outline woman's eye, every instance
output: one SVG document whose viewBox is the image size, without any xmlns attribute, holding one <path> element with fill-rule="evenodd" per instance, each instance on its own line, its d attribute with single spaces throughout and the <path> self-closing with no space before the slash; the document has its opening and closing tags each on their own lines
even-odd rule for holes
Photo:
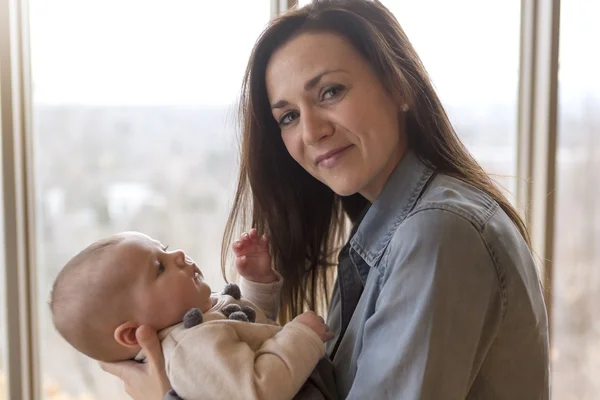
<svg viewBox="0 0 600 400">
<path fill-rule="evenodd" d="M 285 114 L 280 118 L 279 123 L 280 126 L 284 126 L 290 124 L 295 119 L 298 117 L 298 113 L 296 112 L 289 112 Z"/>
<path fill-rule="evenodd" d="M 162 262 L 160 262 L 158 266 L 158 271 L 157 275 L 159 276 L 166 271 L 166 268 Z"/>
<path fill-rule="evenodd" d="M 322 100 L 327 100 L 336 97 L 341 91 L 342 93 L 343 88 L 341 85 L 337 85 L 329 88 L 324 91 L 322 96 Z"/>
</svg>

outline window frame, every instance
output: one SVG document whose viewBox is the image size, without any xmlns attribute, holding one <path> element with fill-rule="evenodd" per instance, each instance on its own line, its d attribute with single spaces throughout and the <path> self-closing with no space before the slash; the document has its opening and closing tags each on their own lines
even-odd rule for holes
<svg viewBox="0 0 600 400">
<path fill-rule="evenodd" d="M 5 275 L 5 287 L 0 288 L 0 293 L 5 293 L 6 315 L 0 325 L 7 327 L 4 367 L 8 374 L 8 398 L 18 398 L 24 400 L 38 400 L 42 398 L 40 380 L 36 299 L 35 208 L 33 158 L 28 0 L 0 0 L 0 97 L 2 177 L 2 204 L 5 255 L 3 261 L 5 266 L 15 266 L 2 271 Z M 558 97 L 558 63 L 560 0 L 521 0 L 521 26 L 517 145 L 517 207 L 522 210 L 527 225 L 530 229 L 534 252 L 541 266 L 549 318 L 552 314 L 552 288 L 555 218 L 556 160 Z M 272 17 L 296 5 L 298 0 L 270 0 Z"/>
<path fill-rule="evenodd" d="M 539 265 L 547 310 L 549 329 L 552 323 L 554 232 L 555 228 L 556 160 L 557 144 L 558 82 L 560 16 L 560 0 L 521 0 L 521 34 L 519 79 L 517 153 L 517 207 L 522 210 L 525 222 L 530 232 L 534 256 Z"/>
<path fill-rule="evenodd" d="M 274 17 L 287 10 L 297 5 L 298 0 L 271 0 L 271 16 Z"/>
<path fill-rule="evenodd" d="M 39 372 L 37 359 L 39 354 L 37 335 L 36 293 L 35 260 L 35 240 L 32 149 L 31 89 L 28 26 L 28 2 L 16 0 L 0 0 L 0 105 L 2 136 L 1 140 L 3 217 L 4 264 L 5 286 L 0 292 L 5 293 L 6 321 L 0 321 L 0 325 L 6 326 L 6 358 L 4 362 L 8 383 L 7 398 L 20 399 L 39 399 Z"/>
</svg>

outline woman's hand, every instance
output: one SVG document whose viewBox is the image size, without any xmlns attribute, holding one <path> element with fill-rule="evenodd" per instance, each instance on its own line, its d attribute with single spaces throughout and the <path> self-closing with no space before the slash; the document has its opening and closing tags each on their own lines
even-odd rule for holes
<svg viewBox="0 0 600 400">
<path fill-rule="evenodd" d="M 136 330 L 136 336 L 137 340 L 147 357 L 145 363 L 140 363 L 133 361 L 125 361 L 113 363 L 100 362 L 100 365 L 103 370 L 121 379 L 124 383 L 125 390 L 134 400 L 163 400 L 166 394 L 171 388 L 170 383 L 165 371 L 165 364 L 160 343 L 156 331 L 149 326 L 143 325 Z"/>
</svg>

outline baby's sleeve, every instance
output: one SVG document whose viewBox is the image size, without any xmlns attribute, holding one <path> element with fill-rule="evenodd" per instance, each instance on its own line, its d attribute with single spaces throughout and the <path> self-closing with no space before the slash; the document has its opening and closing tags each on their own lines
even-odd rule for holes
<svg viewBox="0 0 600 400">
<path fill-rule="evenodd" d="M 283 282 L 283 278 L 279 273 L 275 271 L 277 277 L 277 281 L 268 284 L 253 282 L 240 277 L 240 289 L 243 297 L 261 309 L 269 320 L 276 321 L 278 316 L 280 300 L 280 293 Z"/>
<path fill-rule="evenodd" d="M 264 324 L 252 324 L 226 320 L 206 322 L 190 329 L 173 350 L 167 366 L 167 373 L 174 390 L 180 398 L 187 400 L 214 398 L 249 400 L 279 400 L 291 399 L 300 389 L 324 354 L 324 346 L 319 337 L 309 328 L 301 324 L 293 322 L 282 328 Z"/>
</svg>

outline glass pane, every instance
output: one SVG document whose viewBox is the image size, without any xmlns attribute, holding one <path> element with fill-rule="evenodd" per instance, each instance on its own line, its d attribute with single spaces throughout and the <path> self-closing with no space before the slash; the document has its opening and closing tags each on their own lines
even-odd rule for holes
<svg viewBox="0 0 600 400">
<path fill-rule="evenodd" d="M 559 117 L 557 175 L 557 188 L 554 283 L 553 342 L 553 398 L 564 400 L 591 400 L 600 398 L 600 329 L 598 305 L 600 301 L 600 194 L 600 90 L 598 75 L 600 69 L 600 58 L 597 52 L 591 52 L 582 45 L 591 39 L 600 37 L 600 26 L 596 20 L 600 12 L 600 3 L 596 0 L 573 0 L 561 2 L 561 20 L 559 90 Z"/>
<path fill-rule="evenodd" d="M 67 260 L 94 240 L 119 231 L 136 230 L 144 232 L 175 248 L 185 249 L 201 267 L 214 291 L 223 284 L 220 274 L 220 242 L 236 177 L 235 115 L 234 108 L 247 60 L 254 42 L 270 17 L 270 1 L 229 0 L 225 1 L 173 0 L 31 0 L 32 69 L 34 90 L 36 192 L 38 220 L 38 273 L 40 320 L 42 390 L 46 399 L 127 399 L 120 382 L 100 370 L 96 363 L 75 352 L 54 330 L 47 307 L 51 285 L 58 271 Z"/>
<path fill-rule="evenodd" d="M 516 145 L 520 20 L 520 0 L 481 1 L 477 0 L 382 0 L 381 2 L 393 12 L 421 58 L 449 115 L 457 134 L 484 168 L 511 194 L 516 190 Z M 300 5 L 310 4 L 311 0 L 299 0 Z"/>
</svg>

